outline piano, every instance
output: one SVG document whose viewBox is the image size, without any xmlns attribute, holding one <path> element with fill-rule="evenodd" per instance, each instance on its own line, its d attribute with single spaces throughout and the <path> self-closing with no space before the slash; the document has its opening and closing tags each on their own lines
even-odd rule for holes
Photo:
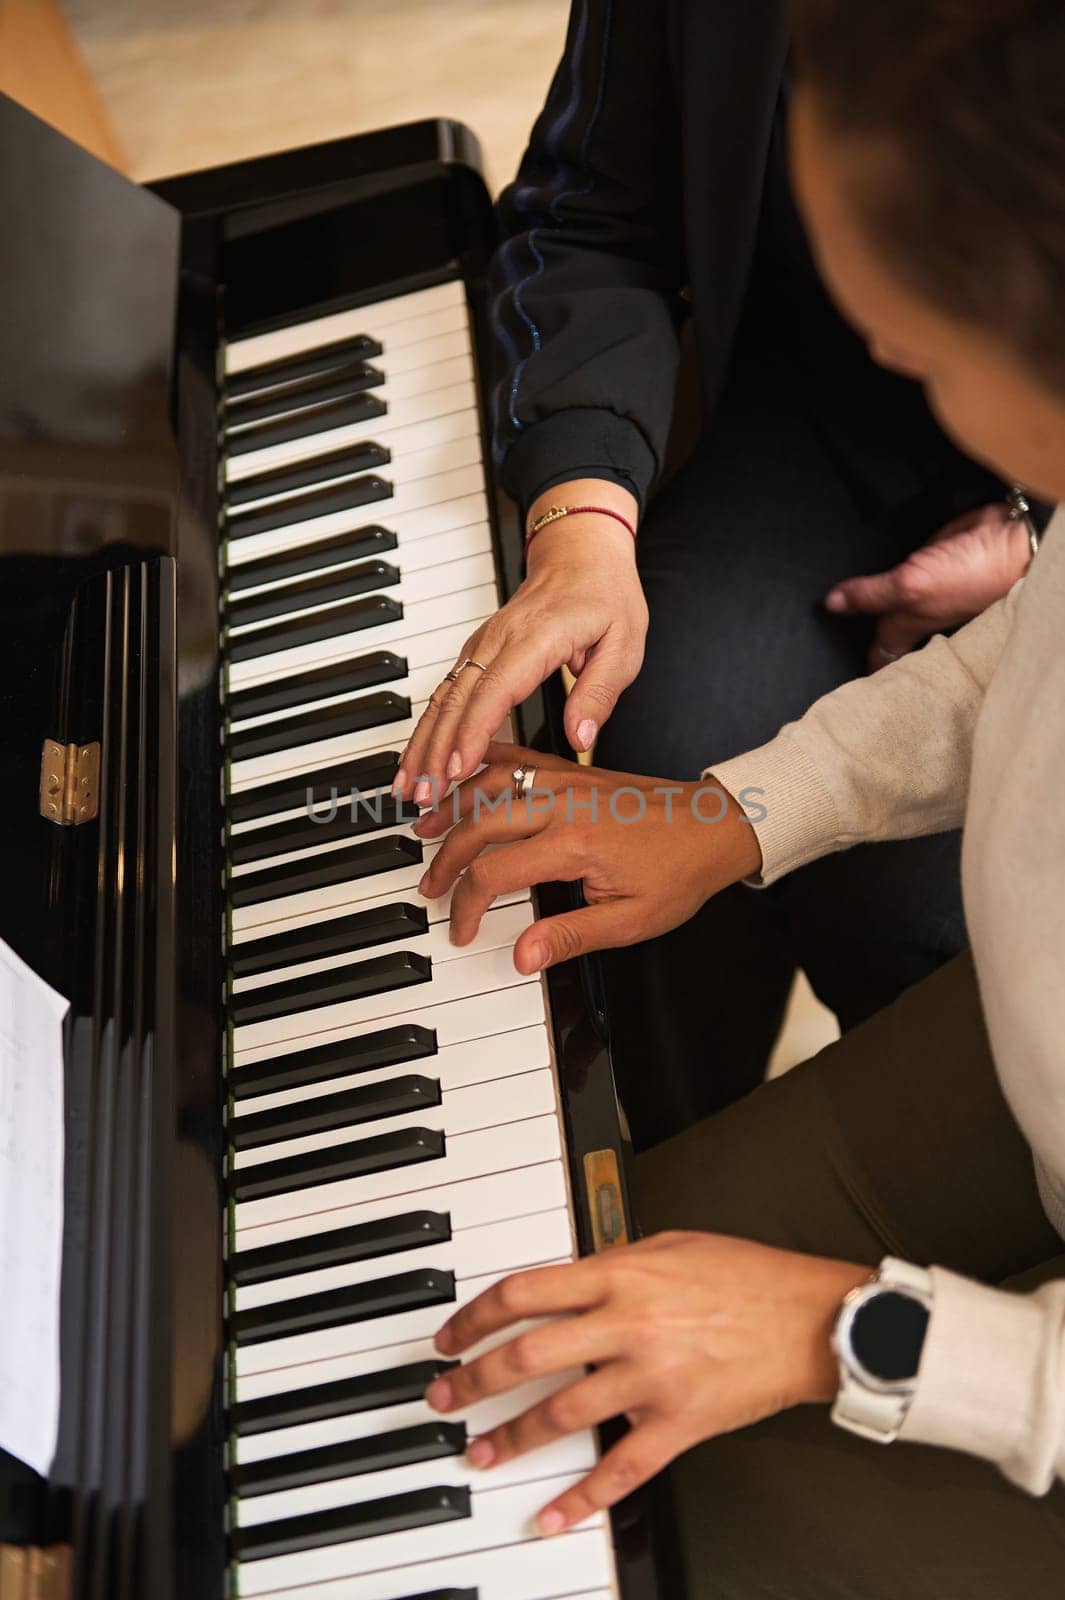
<svg viewBox="0 0 1065 1600">
<path fill-rule="evenodd" d="M 605 1440 L 586 1433 L 488 1475 L 466 1468 L 467 1419 L 442 1421 L 423 1404 L 425 1385 L 443 1368 L 430 1339 L 450 1309 L 508 1271 L 619 1243 L 633 1232 L 602 1004 L 590 964 L 520 979 L 510 947 L 536 912 L 528 894 L 496 905 L 472 948 L 450 948 L 445 906 L 416 894 L 427 853 L 388 791 L 399 753 L 434 684 L 520 575 L 520 529 L 494 482 L 484 419 L 485 275 L 494 223 L 472 135 L 452 121 L 427 121 L 138 188 L 11 103 L 0 99 L 3 314 L 0 351 L 1 936 L 72 1004 L 65 1030 L 65 1188 L 59 1444 L 47 1479 L 0 1452 L 0 1587 L 4 1600 L 296 1600 L 675 1600 L 683 1594 L 664 1491 L 652 1486 L 606 1516 L 550 1541 L 536 1537 L 530 1517 L 562 1485 L 587 1471 Z M 560 744 L 561 687 L 553 683 L 515 714 L 515 736 L 544 748 Z M 514 1398 L 477 1407 L 471 1431 L 520 1408 Z M 572 891 L 541 890 L 548 909 Z"/>
</svg>

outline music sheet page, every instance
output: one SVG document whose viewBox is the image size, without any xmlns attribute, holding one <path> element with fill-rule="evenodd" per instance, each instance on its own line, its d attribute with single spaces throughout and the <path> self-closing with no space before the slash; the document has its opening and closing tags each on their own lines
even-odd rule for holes
<svg viewBox="0 0 1065 1600">
<path fill-rule="evenodd" d="M 60 1284 L 63 1217 L 64 1152 L 62 1023 L 69 1005 L 0 940 L 0 1446 L 46 1475 L 55 1453 L 59 1411 Z"/>
</svg>

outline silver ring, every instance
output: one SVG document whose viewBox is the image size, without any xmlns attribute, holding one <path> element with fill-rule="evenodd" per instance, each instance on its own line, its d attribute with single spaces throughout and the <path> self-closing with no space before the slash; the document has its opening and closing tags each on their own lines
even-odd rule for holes
<svg viewBox="0 0 1065 1600">
<path fill-rule="evenodd" d="M 878 645 L 876 647 L 877 653 L 890 663 L 898 661 L 901 657 L 902 652 L 898 653 L 894 653 L 882 646 Z"/>
<path fill-rule="evenodd" d="M 519 800 L 527 799 L 535 783 L 537 769 L 523 764 L 516 767 L 512 772 L 512 781 L 514 797 Z"/>
</svg>

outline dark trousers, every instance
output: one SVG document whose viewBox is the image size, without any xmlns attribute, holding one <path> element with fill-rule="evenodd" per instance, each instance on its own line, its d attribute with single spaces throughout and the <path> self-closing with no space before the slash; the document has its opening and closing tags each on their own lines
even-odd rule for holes
<svg viewBox="0 0 1065 1600">
<path fill-rule="evenodd" d="M 781 1247 L 875 1265 L 886 1253 L 1020 1290 L 1065 1273 L 1065 1249 L 1040 1207 L 1030 1155 L 998 1088 L 982 1021 L 972 963 L 964 954 L 824 1052 L 728 1109 L 638 1158 L 635 1176 L 635 1207 L 644 1232 L 689 1228 L 733 1234 Z M 1038 1499 L 1012 1486 L 993 1466 L 961 1454 L 912 1444 L 874 1445 L 833 1427 L 824 1407 L 802 1407 L 692 1450 L 672 1468 L 690 1600 L 1059 1600 L 1065 1592 L 1065 1484 Z"/>
<path fill-rule="evenodd" d="M 775 312 L 780 300 L 767 287 L 752 299 L 728 386 L 693 457 L 652 504 L 641 530 L 638 561 L 651 612 L 645 665 L 600 736 L 595 760 L 605 767 L 682 779 L 768 739 L 822 695 L 863 671 L 872 624 L 828 615 L 821 602 L 835 581 L 893 566 L 956 513 L 1001 495 L 1001 485 L 954 449 L 935 425 L 916 387 L 877 369 L 811 286 L 811 318 Z M 738 887 L 715 898 L 691 922 L 667 936 L 604 958 L 616 1070 L 636 1149 L 645 1148 L 734 1100 L 761 1080 L 797 965 L 805 969 L 817 994 L 848 1029 L 966 946 L 959 886 L 959 838 L 954 835 L 857 848 L 799 871 L 764 893 Z"/>
</svg>

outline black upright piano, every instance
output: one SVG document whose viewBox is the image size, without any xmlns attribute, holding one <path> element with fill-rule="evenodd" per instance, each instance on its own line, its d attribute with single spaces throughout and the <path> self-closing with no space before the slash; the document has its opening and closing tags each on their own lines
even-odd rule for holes
<svg viewBox="0 0 1065 1600">
<path fill-rule="evenodd" d="M 621 1137 L 594 971 L 584 965 L 528 981 L 513 971 L 512 941 L 535 913 L 527 896 L 494 907 L 470 950 L 450 949 L 443 907 L 416 894 L 426 854 L 388 790 L 413 720 L 470 631 L 520 578 L 514 511 L 495 489 L 484 422 L 485 267 L 493 245 L 493 216 L 471 134 L 451 121 L 427 121 L 138 188 L 11 103 L 0 99 L 0 936 L 71 1003 L 65 1030 L 65 1206 L 61 1306 L 61 1403 L 57 1453 L 46 1479 L 0 1451 L 0 1574 L 4 1600 L 197 1600 L 266 1594 L 322 1600 L 676 1600 L 667 1522 L 651 1493 L 637 1494 L 611 1517 L 551 1540 L 536 1539 L 530 1516 L 602 1446 L 587 1435 L 475 1482 L 464 1461 L 465 1425 L 433 1417 L 422 1393 L 440 1367 L 430 1337 L 449 1309 L 504 1272 L 617 1243 L 630 1234 Z M 560 688 L 552 684 L 517 714 L 515 736 L 544 747 L 557 740 Z"/>
</svg>

